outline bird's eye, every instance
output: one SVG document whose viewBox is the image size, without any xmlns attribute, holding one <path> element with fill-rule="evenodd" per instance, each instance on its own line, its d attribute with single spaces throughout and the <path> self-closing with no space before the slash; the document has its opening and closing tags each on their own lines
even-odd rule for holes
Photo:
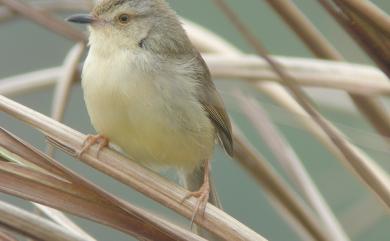
<svg viewBox="0 0 390 241">
<path fill-rule="evenodd" d="M 130 20 L 130 16 L 127 14 L 121 14 L 121 16 L 120 14 L 118 18 L 120 22 L 120 23 L 125 24 L 129 22 Z"/>
</svg>

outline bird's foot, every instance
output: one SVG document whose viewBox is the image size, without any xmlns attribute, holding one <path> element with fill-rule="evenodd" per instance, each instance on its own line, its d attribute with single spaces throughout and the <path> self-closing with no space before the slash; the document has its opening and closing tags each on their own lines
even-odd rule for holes
<svg viewBox="0 0 390 241">
<path fill-rule="evenodd" d="M 205 164 L 206 168 L 204 176 L 204 181 L 202 185 L 198 191 L 190 192 L 182 199 L 182 202 L 192 197 L 198 198 L 197 199 L 196 203 L 191 219 L 191 230 L 193 225 L 194 221 L 198 214 L 201 214 L 203 218 L 204 217 L 207 203 L 209 199 L 210 193 L 209 171 L 209 163 L 208 160 Z"/>
<path fill-rule="evenodd" d="M 98 143 L 98 148 L 96 157 L 97 156 L 98 156 L 100 151 L 105 147 L 107 147 L 109 143 L 109 139 L 106 137 L 102 135 L 88 135 L 84 141 L 81 149 L 77 156 L 79 158 L 93 145 L 97 143 Z"/>
</svg>

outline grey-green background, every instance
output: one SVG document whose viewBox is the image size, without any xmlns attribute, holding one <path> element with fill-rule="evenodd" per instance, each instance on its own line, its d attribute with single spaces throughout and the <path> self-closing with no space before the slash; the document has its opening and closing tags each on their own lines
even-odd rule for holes
<svg viewBox="0 0 390 241">
<path fill-rule="evenodd" d="M 257 94 L 272 118 L 291 142 L 321 191 L 353 240 L 366 241 L 381 241 L 390 240 L 390 219 L 378 201 L 358 179 L 344 166 L 324 149 L 311 135 L 304 131 L 291 115 L 264 96 Z M 274 208 L 264 192 L 236 163 L 228 158 L 218 148 L 213 163 L 214 177 L 226 212 L 271 240 L 299 240 L 299 238 Z M 0 25 L 0 78 L 35 70 L 60 65 L 73 43 L 25 20 L 11 21 Z M 359 146 L 374 158 L 388 173 L 390 169 L 389 150 L 371 128 L 350 104 L 349 99 L 339 92 L 308 89 L 314 95 L 323 114 L 334 122 Z M 230 0 L 229 2 L 273 54 L 290 56 L 313 57 L 302 44 L 263 0 Z M 249 54 L 254 52 L 248 47 L 239 35 L 209 0 L 169 0 L 172 7 L 181 15 L 209 28 L 230 41 Z M 177 222 L 185 227 L 189 227 L 189 222 L 145 197 L 82 164 L 57 152 L 58 160 L 112 192 L 131 202 Z M 349 61 L 361 63 L 371 63 L 355 44 L 318 5 L 316 0 L 294 0 L 299 6 L 328 38 L 336 45 Z M 268 159 L 277 170 L 282 171 L 273 157 L 235 104 L 230 94 L 232 89 L 239 88 L 250 94 L 256 94 L 249 87 L 233 81 L 216 81 L 228 106 L 229 112 L 240 125 L 254 144 Z M 72 127 L 85 133 L 94 133 L 88 120 L 83 101 L 80 86 L 75 86 L 70 103 L 67 109 L 64 122 Z M 45 149 L 44 139 L 38 132 L 0 112 L 0 125 L 10 131 L 40 148 Z M 43 113 L 49 115 L 53 89 L 48 89 L 14 97 L 15 100 Z M 102 226 L 81 219 L 75 218 L 85 229 L 100 240 L 130 240 L 127 236 Z M 1 199 L 20 204 L 24 207 L 31 208 L 27 203 L 6 195 L 0 195 Z M 386 0 L 376 0 L 375 3 L 387 12 L 390 12 L 390 2 Z M 175 179 L 171 171 L 162 174 Z M 382 99 L 388 109 L 390 101 Z M 61 14 L 58 18 L 63 18 L 67 14 Z"/>
</svg>

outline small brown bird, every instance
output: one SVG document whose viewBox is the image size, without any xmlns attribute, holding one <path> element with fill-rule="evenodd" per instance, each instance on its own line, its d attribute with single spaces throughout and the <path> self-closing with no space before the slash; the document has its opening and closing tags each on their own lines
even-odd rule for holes
<svg viewBox="0 0 390 241">
<path fill-rule="evenodd" d="M 186 198 L 193 196 L 199 198 L 193 215 L 204 208 L 209 198 L 210 187 L 209 178 L 210 161 L 216 139 L 220 140 L 227 153 L 231 155 L 233 151 L 230 122 L 222 101 L 210 77 L 209 71 L 203 59 L 191 43 L 174 12 L 164 0 L 101 0 L 90 14 L 73 15 L 68 21 L 85 24 L 89 24 L 90 35 L 89 39 L 90 49 L 82 73 L 82 85 L 87 109 L 92 123 L 99 135 L 91 138 L 85 148 L 99 140 L 109 140 L 118 146 L 133 159 L 149 166 L 163 166 L 176 167 L 185 173 L 187 184 L 192 190 Z"/>
</svg>

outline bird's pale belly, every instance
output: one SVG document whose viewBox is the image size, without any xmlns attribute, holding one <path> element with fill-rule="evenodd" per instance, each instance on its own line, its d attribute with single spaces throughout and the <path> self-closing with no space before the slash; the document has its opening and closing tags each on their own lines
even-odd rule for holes
<svg viewBox="0 0 390 241">
<path fill-rule="evenodd" d="M 135 160 L 151 166 L 175 166 L 184 169 L 191 170 L 212 155 L 215 136 L 215 131 L 210 121 L 200 106 L 188 103 L 183 107 L 181 103 L 169 104 L 154 90 L 153 86 L 147 86 L 146 83 L 140 83 L 145 86 L 120 86 L 123 88 L 113 89 L 107 83 L 104 88 L 90 86 L 84 90 L 85 100 L 91 121 L 97 132 L 109 138 L 111 142 L 117 145 L 128 155 Z"/>
</svg>

